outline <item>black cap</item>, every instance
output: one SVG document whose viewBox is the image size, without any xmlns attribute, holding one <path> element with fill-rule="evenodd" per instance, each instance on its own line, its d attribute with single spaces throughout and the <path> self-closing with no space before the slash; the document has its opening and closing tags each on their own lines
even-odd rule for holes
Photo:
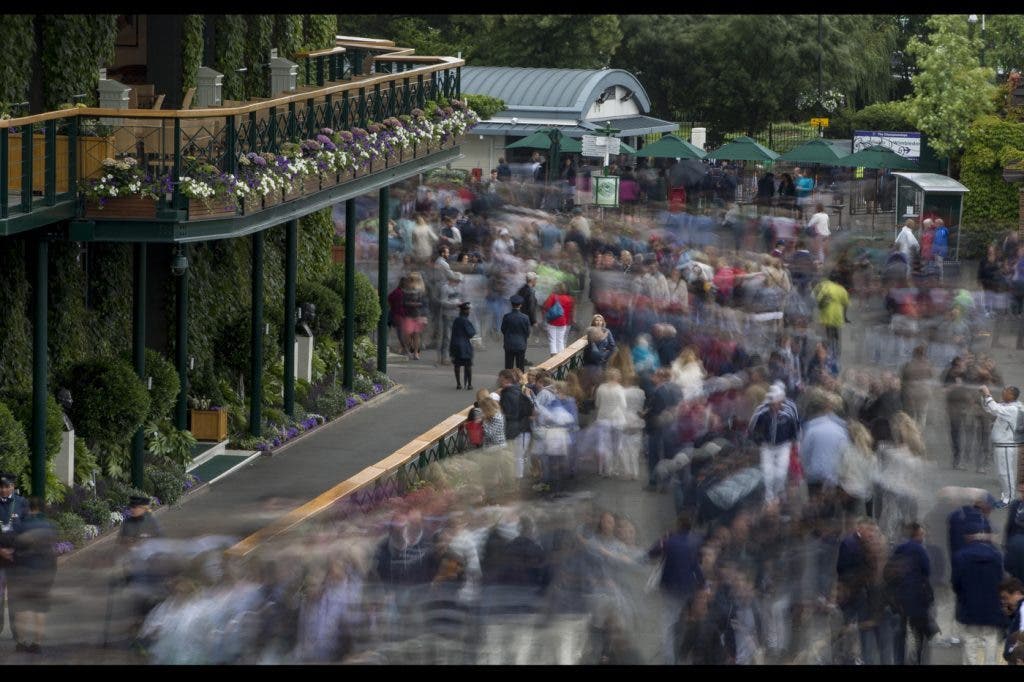
<svg viewBox="0 0 1024 682">
<path fill-rule="evenodd" d="M 510 300 L 511 304 L 514 306 L 518 305 L 523 306 L 524 300 L 521 296 L 517 295 L 513 295 Z"/>
<path fill-rule="evenodd" d="M 17 482 L 17 475 L 12 473 L 7 472 L 0 474 L 0 485 L 7 485 L 16 486 Z"/>
<path fill-rule="evenodd" d="M 144 506 L 150 504 L 150 498 L 143 496 L 130 496 L 129 501 L 129 507 Z"/>
<path fill-rule="evenodd" d="M 469 310 L 471 307 L 471 303 L 467 301 L 466 302 L 462 302 L 459 306 L 460 310 Z"/>
</svg>

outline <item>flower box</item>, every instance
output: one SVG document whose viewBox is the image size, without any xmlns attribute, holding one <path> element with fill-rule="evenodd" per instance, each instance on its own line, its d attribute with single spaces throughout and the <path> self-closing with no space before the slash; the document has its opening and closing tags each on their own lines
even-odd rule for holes
<svg viewBox="0 0 1024 682">
<path fill-rule="evenodd" d="M 204 441 L 220 442 L 227 438 L 228 430 L 228 410 L 200 410 L 192 409 L 190 413 L 190 431 L 197 440 Z"/>
<path fill-rule="evenodd" d="M 208 207 L 201 200 L 190 199 L 189 204 L 188 215 L 190 221 L 197 221 L 219 219 L 233 217 L 238 214 L 237 208 L 234 204 L 233 200 L 221 198 L 213 200 Z"/>
<path fill-rule="evenodd" d="M 387 166 L 385 157 L 378 156 L 373 159 L 371 163 L 370 170 L 371 173 L 376 173 L 385 170 Z"/>
<path fill-rule="evenodd" d="M 263 208 L 270 208 L 278 205 L 282 203 L 282 191 L 274 191 L 271 192 L 263 198 Z"/>
<path fill-rule="evenodd" d="M 321 178 L 317 175 L 312 176 L 308 176 L 303 179 L 302 186 L 302 190 L 305 195 L 315 194 L 321 190 Z"/>
<path fill-rule="evenodd" d="M 285 202 L 300 198 L 303 196 L 303 188 L 301 183 L 294 183 L 296 185 L 285 190 L 283 200 Z"/>
<path fill-rule="evenodd" d="M 103 200 L 102 207 L 98 200 L 88 200 L 85 205 L 85 218 L 100 219 L 156 219 L 157 199 L 128 196 L 126 197 L 110 197 Z"/>
</svg>

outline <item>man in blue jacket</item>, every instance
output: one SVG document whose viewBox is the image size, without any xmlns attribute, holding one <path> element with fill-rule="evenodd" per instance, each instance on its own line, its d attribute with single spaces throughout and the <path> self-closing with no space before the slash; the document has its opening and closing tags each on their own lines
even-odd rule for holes
<svg viewBox="0 0 1024 682">
<path fill-rule="evenodd" d="M 10 578 L 10 570 L 13 565 L 12 554 L 6 550 L 13 548 L 14 541 L 28 512 L 27 499 L 15 493 L 17 477 L 14 473 L 1 473 L 0 478 L 0 631 L 3 626 L 3 605 L 7 582 Z M 14 626 L 15 618 L 15 613 L 8 594 L 7 605 L 9 621 L 12 625 L 12 632 L 17 640 L 17 632 Z"/>
<path fill-rule="evenodd" d="M 500 328 L 503 335 L 503 343 L 505 354 L 504 369 L 512 369 L 514 365 L 525 372 L 525 355 L 531 331 L 531 324 L 530 319 L 521 309 L 525 300 L 519 295 L 511 296 L 512 311 L 504 315 Z"/>
<path fill-rule="evenodd" d="M 780 383 L 775 383 L 770 387 L 763 402 L 755 410 L 748 425 L 748 434 L 760 448 L 760 461 L 765 483 L 765 503 L 771 503 L 779 498 L 785 491 L 789 467 L 792 444 L 798 439 L 800 427 L 799 415 L 796 404 L 786 398 L 785 387 Z"/>
<path fill-rule="evenodd" d="M 649 558 L 662 560 L 660 587 L 665 602 L 663 612 L 666 618 L 663 624 L 667 628 L 664 654 L 666 663 L 675 664 L 674 628 L 682 610 L 700 587 L 704 585 L 704 577 L 700 565 L 700 548 L 703 543 L 701 535 L 692 531 L 692 521 L 690 515 L 684 512 L 677 517 L 676 530 L 655 543 L 648 553 Z"/>
<path fill-rule="evenodd" d="M 914 636 L 915 646 L 912 662 L 917 665 L 926 664 L 927 641 L 938 632 L 930 613 L 934 600 L 934 595 L 930 584 L 931 562 L 924 544 L 925 531 L 922 525 L 916 522 L 907 524 L 907 540 L 896 548 L 885 569 L 885 579 L 891 601 L 899 616 L 899 625 L 894 634 L 894 661 L 897 666 L 905 664 L 906 640 L 908 627 Z"/>
<path fill-rule="evenodd" d="M 964 528 L 966 544 L 953 556 L 952 586 L 956 596 L 956 621 L 961 624 L 963 647 L 963 665 L 996 665 L 1000 636 L 1007 621 L 1000 602 L 1000 585 L 1003 578 L 1003 559 L 1001 554 L 990 542 L 991 534 L 985 531 L 981 524 L 969 524 Z"/>
<path fill-rule="evenodd" d="M 1006 629 L 1003 656 L 1005 660 L 1010 661 L 1011 654 L 1017 645 L 1017 637 L 1024 628 L 1024 620 L 1022 620 L 1022 606 L 1024 606 L 1024 584 L 1018 578 L 1010 576 L 1004 579 L 999 587 L 1000 600 L 1004 613 L 1010 618 Z"/>
</svg>

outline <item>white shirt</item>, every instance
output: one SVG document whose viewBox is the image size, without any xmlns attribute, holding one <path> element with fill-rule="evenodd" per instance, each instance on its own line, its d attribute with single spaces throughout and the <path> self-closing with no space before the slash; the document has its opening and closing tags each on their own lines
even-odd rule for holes
<svg viewBox="0 0 1024 682">
<path fill-rule="evenodd" d="M 830 236 L 829 221 L 829 217 L 827 213 L 823 212 L 819 212 L 812 215 L 809 221 L 808 225 L 814 229 L 816 235 L 825 237 Z"/>
<path fill-rule="evenodd" d="M 998 403 L 990 396 L 986 396 L 983 402 L 984 410 L 996 418 L 991 428 L 991 442 L 994 447 L 1014 445 L 1017 418 L 1019 410 L 1024 409 L 1024 405 L 1017 401 L 1006 403 Z"/>
<path fill-rule="evenodd" d="M 919 244 L 911 229 L 908 226 L 904 225 L 901 230 L 896 239 L 895 244 L 904 255 L 909 258 L 912 250 L 919 249 Z"/>
</svg>

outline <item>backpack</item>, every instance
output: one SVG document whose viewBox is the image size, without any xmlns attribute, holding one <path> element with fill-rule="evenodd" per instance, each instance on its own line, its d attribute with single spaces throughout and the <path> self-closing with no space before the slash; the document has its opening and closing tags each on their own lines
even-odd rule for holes
<svg viewBox="0 0 1024 682">
<path fill-rule="evenodd" d="M 550 323 L 564 315 L 564 310 L 559 300 L 556 298 L 553 304 L 547 311 L 545 315 L 546 322 Z"/>
</svg>

